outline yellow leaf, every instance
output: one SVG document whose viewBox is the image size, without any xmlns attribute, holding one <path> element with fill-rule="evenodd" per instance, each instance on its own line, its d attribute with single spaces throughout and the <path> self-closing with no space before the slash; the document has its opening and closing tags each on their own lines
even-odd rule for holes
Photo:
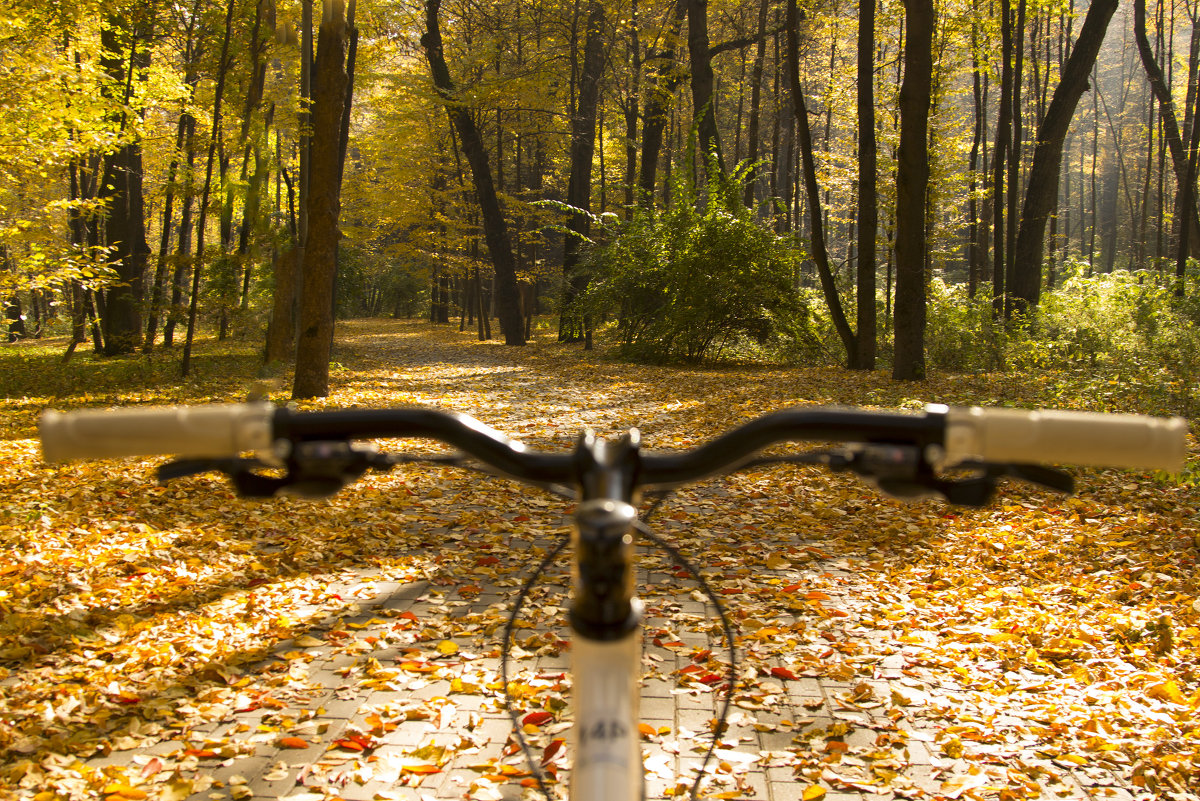
<svg viewBox="0 0 1200 801">
<path fill-rule="evenodd" d="M 459 646 L 451 640 L 443 640 L 437 645 L 437 649 L 440 654 L 449 655 L 457 653 L 459 649 Z"/>
<path fill-rule="evenodd" d="M 826 796 L 826 790 L 822 787 L 818 785 L 811 785 L 804 790 L 802 796 L 803 801 L 818 801 Z"/>
<path fill-rule="evenodd" d="M 1185 698 L 1174 680 L 1168 680 L 1168 681 L 1150 686 L 1146 690 L 1146 695 L 1151 698 L 1168 702 L 1182 704 L 1187 702 Z"/>
<path fill-rule="evenodd" d="M 295 639 L 295 643 L 300 646 L 305 648 L 325 645 L 324 641 L 307 634 Z"/>
<path fill-rule="evenodd" d="M 193 782 L 189 779 L 177 778 L 165 785 L 158 795 L 159 801 L 183 801 L 193 794 Z"/>
<path fill-rule="evenodd" d="M 781 569 L 790 566 L 790 560 L 778 553 L 772 553 L 766 560 L 765 565 L 768 569 L 775 570 Z"/>
</svg>

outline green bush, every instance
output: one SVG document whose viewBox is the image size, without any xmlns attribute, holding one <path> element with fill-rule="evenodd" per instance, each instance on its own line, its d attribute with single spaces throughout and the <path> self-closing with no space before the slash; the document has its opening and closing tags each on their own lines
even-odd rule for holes
<svg viewBox="0 0 1200 801">
<path fill-rule="evenodd" d="M 729 178 L 717 177 L 709 181 L 702 196 L 688 183 L 677 184 L 671 205 L 663 212 L 640 211 L 629 221 L 619 225 L 606 244 L 591 246 L 581 265 L 589 277 L 588 287 L 574 303 L 573 314 L 595 321 L 615 317 L 615 333 L 625 357 L 650 362 L 680 361 L 699 362 L 752 342 L 774 353 L 792 353 L 822 346 L 805 298 L 793 286 L 799 254 L 789 241 L 759 226 L 741 202 L 740 173 Z"/>
<path fill-rule="evenodd" d="M 1021 335 L 1013 338 L 1009 348 L 1010 367 L 1015 370 L 1045 368 L 1072 371 L 1086 376 L 1093 386 L 1091 396 L 1099 408 L 1133 408 L 1192 416 L 1200 412 L 1197 381 L 1200 370 L 1200 302 L 1194 297 L 1175 297 L 1173 283 L 1153 273 L 1118 271 L 1108 274 L 1087 276 L 1079 267 L 1058 288 L 1045 294 Z"/>
<path fill-rule="evenodd" d="M 944 370 L 964 372 L 1000 369 L 1005 362 L 1005 349 L 1008 339 L 1003 325 L 996 321 L 990 291 L 983 287 L 973 298 L 969 296 L 965 284 L 947 284 L 940 278 L 934 278 L 930 283 L 926 311 L 926 356 L 931 367 Z"/>
</svg>

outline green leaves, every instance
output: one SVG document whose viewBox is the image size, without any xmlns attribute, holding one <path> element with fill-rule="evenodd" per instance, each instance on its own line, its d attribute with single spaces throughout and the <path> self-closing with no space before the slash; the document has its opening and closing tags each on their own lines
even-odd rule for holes
<svg viewBox="0 0 1200 801">
<path fill-rule="evenodd" d="M 740 179 L 716 175 L 702 191 L 683 182 L 676 185 L 674 202 L 661 214 L 641 213 L 619 228 L 610 243 L 592 249 L 583 268 L 591 273 L 591 285 L 577 305 L 577 313 L 599 319 L 611 313 L 617 317 L 616 333 L 626 355 L 651 362 L 674 361 L 699 362 L 750 341 L 762 346 L 778 339 L 793 344 L 803 337 L 809 311 L 791 284 L 799 254 L 789 242 L 759 226 L 740 202 Z"/>
</svg>

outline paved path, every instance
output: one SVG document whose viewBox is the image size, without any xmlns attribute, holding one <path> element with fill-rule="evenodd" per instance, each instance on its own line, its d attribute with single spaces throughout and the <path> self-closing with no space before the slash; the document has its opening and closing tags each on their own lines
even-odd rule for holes
<svg viewBox="0 0 1200 801">
<path fill-rule="evenodd" d="M 178 799 L 330 799 L 514 799 L 532 796 L 526 761 L 511 745 L 512 722 L 497 700 L 499 624 L 516 592 L 513 580 L 478 580 L 466 594 L 431 581 L 399 582 L 367 569 L 325 577 L 325 597 L 344 602 L 314 606 L 312 628 L 242 670 L 245 675 L 278 677 L 270 697 L 238 698 L 238 675 L 230 675 L 228 698 L 206 712 L 212 719 L 150 749 L 132 748 L 89 760 L 89 765 L 175 771 Z M 777 571 L 780 581 L 819 581 L 832 591 L 824 604 L 850 612 L 831 623 L 856 635 L 843 674 L 786 668 L 766 677 L 749 667 L 706 783 L 711 797 L 798 801 L 822 787 L 826 801 L 874 798 L 1022 798 L 1010 789 L 1022 786 L 1010 759 L 982 757 L 947 737 L 938 710 L 956 703 L 970 714 L 970 701 L 954 683 L 924 670 L 905 649 L 879 642 L 871 629 L 855 626 L 855 592 L 866 592 L 838 560 L 815 559 L 800 571 L 792 564 Z M 710 742 L 716 699 L 708 666 L 719 665 L 723 647 L 712 610 L 676 572 L 650 559 L 652 571 L 639 576 L 649 609 L 641 717 L 649 727 L 643 744 L 647 767 L 647 798 L 664 798 L 668 789 L 689 786 L 701 759 L 698 747 Z M 558 567 L 537 591 L 534 620 L 516 633 L 522 648 L 513 664 L 519 690 L 546 699 L 562 698 L 567 658 L 561 625 L 567 574 Z M 1111 775 L 1087 773 L 1043 759 L 1037 767 L 1022 762 L 1022 775 L 1037 775 L 1043 798 L 1132 798 Z M 568 737 L 569 724 L 552 722 L 531 729 L 536 757 L 564 766 L 553 740 Z M 733 609 L 743 635 L 742 654 L 768 641 L 773 621 L 747 621 L 744 608 Z M 532 566 L 551 540 L 514 538 L 509 552 Z M 431 539 L 445 537 L 455 528 L 426 521 Z M 667 518 L 659 527 L 672 534 L 686 524 Z M 436 658 L 427 658 L 433 642 L 450 642 Z"/>
</svg>

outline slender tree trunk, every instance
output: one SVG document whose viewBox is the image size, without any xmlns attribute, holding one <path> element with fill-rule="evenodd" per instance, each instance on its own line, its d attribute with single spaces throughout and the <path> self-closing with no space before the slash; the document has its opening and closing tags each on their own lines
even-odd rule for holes
<svg viewBox="0 0 1200 801">
<path fill-rule="evenodd" d="M 525 345 L 515 270 L 515 262 L 508 229 L 494 186 L 486 150 L 470 111 L 456 98 L 456 90 L 444 58 L 438 16 L 441 0 L 425 0 L 426 31 L 421 40 L 431 71 L 435 87 L 447 110 L 462 142 L 463 150 L 470 166 L 482 217 L 485 236 L 496 275 L 496 292 L 500 324 L 507 345 Z"/>
<path fill-rule="evenodd" d="M 1135 38 L 1140 58 L 1152 90 L 1159 103 L 1162 133 L 1169 149 L 1176 178 L 1177 190 L 1181 196 L 1187 180 L 1188 157 L 1175 112 L 1170 87 L 1149 43 L 1146 30 L 1146 16 L 1145 0 L 1134 0 Z M 1179 219 L 1186 220 L 1189 226 L 1190 254 L 1195 258 L 1200 258 L 1200 223 L 1195 209 L 1176 214 Z"/>
<path fill-rule="evenodd" d="M 186 288 L 188 276 L 187 270 L 191 262 L 192 207 L 194 196 L 195 129 L 197 124 L 194 117 L 189 114 L 184 146 L 184 157 L 187 163 L 183 173 L 188 177 L 183 192 L 176 248 L 173 263 L 170 300 L 166 312 L 166 318 L 163 330 L 163 346 L 169 348 L 173 346 L 175 328 L 181 317 L 183 305 L 183 294 Z"/>
<path fill-rule="evenodd" d="M 1185 116 L 1185 130 L 1188 134 L 1188 161 L 1183 184 L 1176 207 L 1180 216 L 1190 220 L 1195 217 L 1197 208 L 1197 185 L 1198 163 L 1200 159 L 1200 77 L 1197 73 L 1200 60 L 1200 21 L 1193 18 L 1189 63 L 1188 107 Z M 1188 254 L 1193 251 L 1194 243 L 1190 244 L 1189 226 L 1180 226 L 1176 257 L 1175 286 L 1174 292 L 1177 297 L 1183 297 L 1185 293 L 1185 280 Z"/>
<path fill-rule="evenodd" d="M 992 210 L 993 214 L 993 314 L 997 317 L 1003 317 L 1007 307 L 1006 270 L 1007 262 L 1005 211 L 1005 185 L 1007 156 L 1011 145 L 1011 123 L 1014 91 L 1012 71 L 1012 16 L 1010 0 L 1001 0 L 1001 84 L 995 146 L 993 152 Z M 1015 221 L 1009 220 L 1007 224 L 1012 225 Z"/>
<path fill-rule="evenodd" d="M 682 30 L 682 24 L 687 12 L 687 0 L 677 0 L 665 37 L 669 43 L 665 49 L 647 51 L 646 62 L 648 68 L 646 98 L 643 112 L 642 155 L 638 181 L 639 193 L 638 203 L 647 209 L 653 208 L 656 185 L 657 167 L 664 144 L 664 137 L 670 117 L 673 97 L 682 79 L 675 67 L 675 49 L 673 43 Z"/>
<path fill-rule="evenodd" d="M 875 368 L 876 334 L 876 264 L 877 206 L 876 202 L 877 150 L 875 131 L 874 92 L 875 0 L 859 0 L 859 25 L 857 47 L 858 183 L 857 300 L 856 353 L 850 366 L 869 371 Z"/>
<path fill-rule="evenodd" d="M 827 304 L 837 332 L 847 355 L 847 364 L 851 365 L 858 350 L 855 336 L 845 315 L 829 263 L 825 240 L 813 145 L 806 106 L 798 75 L 798 39 L 799 15 L 796 0 L 787 0 L 787 48 L 786 71 L 794 104 L 803 173 L 808 201 L 813 256 Z"/>
<path fill-rule="evenodd" d="M 929 172 L 928 143 L 928 120 L 932 88 L 932 50 L 935 15 L 932 0 L 907 0 L 905 4 L 906 41 L 904 51 L 904 76 L 900 91 L 900 135 L 898 155 L 896 219 L 896 260 L 897 270 L 893 378 L 901 380 L 923 380 L 925 376 L 924 336 L 926 319 L 926 200 Z"/>
<path fill-rule="evenodd" d="M 578 102 L 571 123 L 571 156 L 567 203 L 578 211 L 571 213 L 564 238 L 563 274 L 567 289 L 560 318 L 559 341 L 578 341 L 586 337 L 587 321 L 577 318 L 569 306 L 587 287 L 587 278 L 577 272 L 580 248 L 590 232 L 590 216 L 593 160 L 595 153 L 596 130 L 606 39 L 606 24 L 603 3 L 598 0 L 589 0 L 582 70 L 580 74 Z"/>
<path fill-rule="evenodd" d="M 747 157 L 753 164 L 759 159 L 760 145 L 761 93 L 765 61 L 766 41 L 766 24 L 769 0 L 761 0 L 758 21 L 758 41 L 756 45 L 755 57 L 751 71 L 751 94 L 747 136 Z M 747 173 L 743 201 L 748 208 L 754 208 L 757 201 L 757 188 L 760 184 L 761 169 L 756 165 Z"/>
<path fill-rule="evenodd" d="M 177 176 L 179 171 L 180 155 L 184 144 L 189 120 L 191 116 L 185 106 L 178 121 L 175 149 L 167 174 L 159 251 L 153 284 L 145 338 L 143 344 L 144 352 L 149 353 L 153 348 L 156 338 L 167 277 L 171 267 L 168 263 L 172 229 Z"/>
<path fill-rule="evenodd" d="M 214 162 L 221 129 L 222 114 L 221 109 L 226 77 L 229 65 L 228 54 L 236 0 L 230 0 L 227 10 L 221 53 L 218 63 L 218 73 L 214 96 L 214 105 L 210 143 L 197 227 L 196 259 L 193 267 L 191 296 L 189 306 L 187 330 L 181 363 L 181 373 L 186 378 L 190 372 L 191 354 L 196 325 L 200 286 L 203 269 L 205 229 Z"/>
<path fill-rule="evenodd" d="M 968 163 L 969 178 L 968 197 L 968 296 L 974 299 L 982 273 L 979 244 L 981 223 L 978 207 L 977 192 L 977 183 L 979 175 L 979 154 L 984 132 L 983 113 L 982 71 L 978 56 L 978 48 L 979 28 L 977 23 L 972 23 L 971 39 L 973 107 L 974 119 L 972 143 Z"/>
<path fill-rule="evenodd" d="M 1010 99 L 1012 137 L 1007 152 L 1006 214 L 1007 224 L 1005 231 L 1005 282 L 1006 292 L 1004 311 L 1006 318 L 1012 312 L 1011 286 L 1015 265 L 1015 244 L 1019 222 L 1018 211 L 1020 199 L 1023 138 L 1023 116 L 1022 87 L 1024 59 L 1027 0 L 1018 0 L 1015 34 L 1011 46 L 1014 62 Z"/>
</svg>

